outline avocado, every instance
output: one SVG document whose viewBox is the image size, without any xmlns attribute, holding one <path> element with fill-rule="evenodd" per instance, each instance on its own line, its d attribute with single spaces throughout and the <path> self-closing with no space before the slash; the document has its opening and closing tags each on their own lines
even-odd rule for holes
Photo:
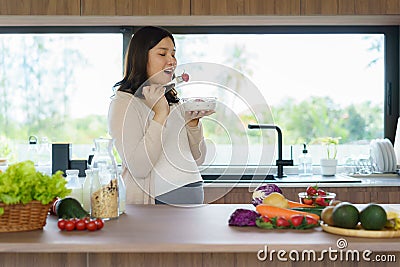
<svg viewBox="0 0 400 267">
<path fill-rule="evenodd" d="M 360 213 L 360 220 L 362 227 L 366 230 L 382 230 L 384 227 L 387 221 L 387 215 L 385 209 L 381 206 L 373 203 L 369 203 Z"/>
<path fill-rule="evenodd" d="M 75 199 L 70 197 L 65 197 L 67 198 L 62 199 L 57 203 L 56 208 L 56 213 L 60 219 L 61 218 L 67 219 L 74 218 L 84 218 L 89 216 L 89 213 L 85 210 L 82 207 L 79 201 Z"/>
<path fill-rule="evenodd" d="M 352 204 L 348 202 L 341 202 L 341 203 L 334 207 L 334 208 L 332 212 L 332 217 L 334 225 L 338 227 L 352 229 L 356 227 L 359 221 L 359 212 L 357 208 Z"/>
</svg>

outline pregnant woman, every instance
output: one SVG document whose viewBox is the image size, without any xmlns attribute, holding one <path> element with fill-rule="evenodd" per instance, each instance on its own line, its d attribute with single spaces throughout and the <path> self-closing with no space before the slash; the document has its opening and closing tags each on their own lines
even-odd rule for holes
<svg viewBox="0 0 400 267">
<path fill-rule="evenodd" d="M 177 96 L 175 89 L 163 85 L 172 81 L 175 76 L 174 72 L 177 64 L 175 42 L 172 34 L 163 28 L 155 27 L 143 27 L 134 34 L 130 41 L 125 62 L 124 75 L 123 79 L 114 85 L 116 90 L 109 107 L 108 122 L 109 132 L 113 139 L 116 148 L 122 160 L 122 176 L 127 186 L 127 203 L 134 204 L 202 204 L 204 200 L 203 182 L 197 166 L 204 162 L 206 151 L 202 126 L 200 118 L 213 113 L 213 111 L 199 112 L 184 112 Z"/>
</svg>

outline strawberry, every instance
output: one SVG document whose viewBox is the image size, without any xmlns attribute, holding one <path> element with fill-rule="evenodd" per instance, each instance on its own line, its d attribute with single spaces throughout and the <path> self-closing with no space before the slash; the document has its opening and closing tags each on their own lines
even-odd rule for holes
<svg viewBox="0 0 400 267">
<path fill-rule="evenodd" d="M 268 223 L 272 223 L 272 221 L 268 218 L 270 217 L 264 216 L 260 217 L 262 218 L 263 222 Z"/>
<path fill-rule="evenodd" d="M 290 225 L 289 221 L 282 217 L 278 217 L 280 218 L 277 218 L 276 222 L 276 226 L 280 228 L 286 228 L 290 226 Z"/>
<path fill-rule="evenodd" d="M 304 216 L 302 215 L 295 215 L 291 216 L 290 220 L 292 225 L 295 227 L 296 227 L 300 226 L 303 222 Z"/>
<path fill-rule="evenodd" d="M 320 189 L 318 189 L 317 192 L 318 195 L 321 196 L 326 196 L 326 192 L 324 190 Z"/>
<path fill-rule="evenodd" d="M 305 216 L 307 225 L 318 225 L 318 221 L 314 218 L 308 215 Z"/>
<path fill-rule="evenodd" d="M 189 75 L 188 74 L 184 72 L 185 73 L 182 73 L 181 77 L 183 81 L 188 82 L 189 80 Z"/>
<path fill-rule="evenodd" d="M 308 186 L 306 191 L 307 193 L 307 195 L 312 196 L 316 195 L 317 193 L 318 187 L 316 186 Z"/>
<path fill-rule="evenodd" d="M 315 199 L 315 203 L 320 206 L 327 206 L 329 205 L 328 201 L 327 203 L 323 197 L 318 197 Z"/>
</svg>

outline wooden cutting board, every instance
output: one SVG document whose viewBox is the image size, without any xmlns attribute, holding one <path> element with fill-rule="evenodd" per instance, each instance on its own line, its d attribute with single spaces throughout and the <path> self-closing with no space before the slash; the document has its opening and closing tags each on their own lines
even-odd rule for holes
<svg viewBox="0 0 400 267">
<path fill-rule="evenodd" d="M 323 230 L 329 233 L 345 236 L 359 237 L 374 238 L 396 238 L 400 237 L 400 230 L 381 230 L 377 231 L 373 230 L 355 229 L 348 229 L 330 226 L 326 224 L 322 223 L 321 222 L 321 226 Z"/>
</svg>

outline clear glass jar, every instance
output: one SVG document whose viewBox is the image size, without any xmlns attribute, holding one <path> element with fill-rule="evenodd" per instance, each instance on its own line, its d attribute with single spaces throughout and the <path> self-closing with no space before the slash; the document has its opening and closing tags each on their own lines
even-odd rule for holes
<svg viewBox="0 0 400 267">
<path fill-rule="evenodd" d="M 96 168 L 92 168 L 91 170 L 90 168 L 91 174 L 92 175 L 89 175 L 90 182 L 89 183 L 89 206 L 90 216 L 93 218 L 97 218 L 97 215 L 102 212 L 98 210 L 101 209 L 102 206 L 98 206 L 96 211 L 96 206 L 94 205 L 94 211 L 92 208 L 92 194 L 102 189 L 102 185 L 100 182 L 98 169 Z M 93 201 L 93 205 L 94 203 L 95 205 L 95 201 Z"/>
<path fill-rule="evenodd" d="M 80 182 L 78 177 L 79 173 L 79 170 L 73 169 L 69 170 L 66 170 L 66 172 L 67 178 L 66 176 L 67 183 L 66 187 L 69 189 L 71 189 L 71 194 L 70 192 L 69 197 L 71 197 L 77 200 L 82 204 L 83 201 L 82 196 L 82 186 Z"/>
<path fill-rule="evenodd" d="M 119 203 L 118 170 L 116 162 L 112 152 L 113 142 L 112 144 L 112 139 L 106 138 L 98 138 L 94 140 L 95 146 L 95 152 L 92 160 L 91 169 L 95 171 L 97 175 L 93 175 L 92 180 L 90 197 L 91 209 L 91 216 L 95 218 L 110 219 L 119 217 Z"/>
</svg>

